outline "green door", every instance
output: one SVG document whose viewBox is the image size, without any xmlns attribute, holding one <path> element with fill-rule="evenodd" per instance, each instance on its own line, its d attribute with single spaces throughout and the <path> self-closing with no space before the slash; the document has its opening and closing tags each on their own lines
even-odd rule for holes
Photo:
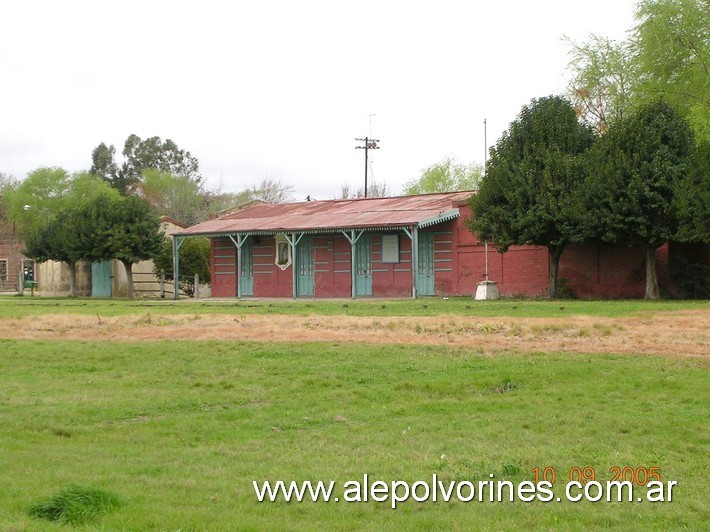
<svg viewBox="0 0 710 532">
<path fill-rule="evenodd" d="M 371 260 L 370 239 L 369 235 L 363 234 L 358 240 L 355 247 L 356 259 L 356 295 L 372 296 L 372 279 Z"/>
<path fill-rule="evenodd" d="M 418 233 L 418 258 L 417 281 L 417 294 L 424 296 L 435 294 L 434 285 L 434 241 L 432 233 Z"/>
<path fill-rule="evenodd" d="M 112 297 L 111 272 L 111 261 L 105 261 L 92 263 L 92 297 Z"/>
<path fill-rule="evenodd" d="M 240 296 L 253 296 L 254 275 L 253 274 L 253 246 L 251 238 L 247 238 L 241 248 L 241 263 L 239 269 L 239 278 Z"/>
<path fill-rule="evenodd" d="M 297 296 L 314 296 L 314 261 L 312 239 L 307 237 L 303 237 L 297 246 L 296 258 L 297 278 Z"/>
</svg>

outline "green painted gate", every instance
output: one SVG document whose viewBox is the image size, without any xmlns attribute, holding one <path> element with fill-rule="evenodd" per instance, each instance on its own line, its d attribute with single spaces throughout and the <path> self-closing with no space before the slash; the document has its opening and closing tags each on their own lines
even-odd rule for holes
<svg viewBox="0 0 710 532">
<path fill-rule="evenodd" d="M 112 289 L 111 276 L 112 266 L 111 261 L 104 261 L 92 263 L 92 297 L 112 297 Z"/>
<path fill-rule="evenodd" d="M 308 237 L 303 237 L 297 246 L 296 258 L 297 278 L 297 296 L 314 296 L 314 260 L 312 239 Z"/>
<path fill-rule="evenodd" d="M 433 233 L 418 233 L 418 258 L 417 281 L 417 294 L 422 296 L 435 295 L 434 274 L 434 244 Z"/>
<path fill-rule="evenodd" d="M 247 240 L 242 244 L 240 257 L 241 263 L 239 266 L 239 280 L 240 296 L 253 296 L 254 279 L 253 266 L 253 244 L 251 238 L 247 238 Z"/>
<path fill-rule="evenodd" d="M 372 296 L 372 291 L 371 251 L 370 240 L 370 235 L 362 234 L 356 243 L 355 249 L 356 259 L 356 295 Z"/>
</svg>

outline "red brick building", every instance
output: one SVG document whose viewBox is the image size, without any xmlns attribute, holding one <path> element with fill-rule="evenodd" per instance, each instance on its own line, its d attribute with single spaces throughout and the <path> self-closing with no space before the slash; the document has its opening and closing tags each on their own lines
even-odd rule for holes
<svg viewBox="0 0 710 532">
<path fill-rule="evenodd" d="M 412 297 L 436 295 L 474 295 L 478 281 L 484 280 L 486 246 L 467 230 L 465 220 L 472 215 L 468 203 L 471 191 L 400 197 L 318 201 L 286 204 L 258 204 L 185 229 L 175 234 L 174 247 L 179 247 L 181 240 L 191 236 L 205 236 L 211 239 L 212 296 L 217 297 Z M 569 247 L 561 257 L 560 274 L 569 289 L 578 296 L 595 298 L 644 297 L 644 256 L 640 250 L 617 246 L 609 247 L 586 244 Z M 545 247 L 518 246 L 501 255 L 491 246 L 488 251 L 489 279 L 498 282 L 499 292 L 504 295 L 540 296 L 546 293 L 548 278 L 548 255 Z M 663 286 L 668 284 L 668 246 L 663 246 L 657 253 L 659 279 Z"/>
<path fill-rule="evenodd" d="M 0 293 L 15 293 L 21 291 L 20 282 L 26 280 L 35 280 L 34 262 L 28 259 L 21 254 L 24 247 L 24 242 L 17 233 L 14 224 L 7 222 L 0 211 Z"/>
</svg>

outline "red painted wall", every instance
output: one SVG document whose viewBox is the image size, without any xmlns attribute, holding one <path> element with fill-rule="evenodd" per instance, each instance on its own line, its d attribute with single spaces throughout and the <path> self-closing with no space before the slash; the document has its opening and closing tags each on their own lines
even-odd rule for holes
<svg viewBox="0 0 710 532">
<path fill-rule="evenodd" d="M 216 238 L 211 240 L 211 263 L 212 293 L 212 297 L 236 297 L 236 247 L 229 238 Z"/>
<path fill-rule="evenodd" d="M 400 261 L 396 263 L 382 263 L 382 234 L 370 234 L 371 250 L 372 282 L 372 296 L 377 297 L 411 297 L 412 293 L 411 248 L 411 240 L 405 233 L 399 233 L 399 255 Z"/>
<path fill-rule="evenodd" d="M 314 297 L 326 298 L 331 297 L 351 297 L 351 268 L 350 245 L 345 237 L 336 235 L 313 237 L 314 267 Z"/>
<path fill-rule="evenodd" d="M 645 286 L 643 252 L 626 246 L 572 245 L 563 253 L 560 263 L 560 278 L 576 296 L 587 298 L 643 298 Z M 474 295 L 478 282 L 484 280 L 485 262 L 485 245 L 466 229 L 464 219 L 471 214 L 467 206 L 462 206 L 460 218 L 419 231 L 432 233 L 434 237 L 435 290 L 437 295 Z M 546 293 L 548 281 L 548 251 L 545 247 L 515 246 L 505 253 L 498 253 L 493 246 L 488 246 L 489 279 L 497 282 L 501 295 L 538 297 Z M 351 270 L 350 243 L 343 235 L 311 236 L 314 250 L 314 296 L 318 298 L 351 297 Z M 411 239 L 403 232 L 399 234 L 400 263 L 382 263 L 382 234 L 370 233 L 372 266 L 372 293 L 374 297 L 410 297 L 412 292 Z M 275 239 L 269 236 L 253 237 L 254 297 L 292 297 L 292 265 L 282 271 L 275 263 Z M 236 293 L 237 270 L 236 265 L 236 248 L 229 238 L 214 238 L 212 242 L 212 292 L 214 297 L 234 297 Z M 657 252 L 658 276 L 662 289 L 669 290 L 668 261 L 668 246 L 662 246 Z"/>
</svg>

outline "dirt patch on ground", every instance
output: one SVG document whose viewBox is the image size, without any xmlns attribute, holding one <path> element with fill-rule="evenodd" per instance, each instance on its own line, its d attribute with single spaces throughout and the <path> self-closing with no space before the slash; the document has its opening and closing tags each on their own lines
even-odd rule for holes
<svg viewBox="0 0 710 532">
<path fill-rule="evenodd" d="M 1 321 L 0 338 L 130 341 L 176 339 L 196 340 L 223 339 L 254 341 L 278 341 L 307 342 L 311 341 L 413 344 L 441 344 L 489 351 L 516 350 L 546 352 L 558 351 L 579 352 L 659 354 L 673 356 L 710 357 L 710 314 L 706 311 L 682 311 L 620 318 L 604 318 L 585 316 L 573 316 L 561 318 L 502 318 L 476 319 L 460 316 L 410 317 L 295 316 L 285 315 L 165 315 L 149 313 L 125 317 L 103 318 L 96 316 L 65 316 L 49 315 Z"/>
</svg>

